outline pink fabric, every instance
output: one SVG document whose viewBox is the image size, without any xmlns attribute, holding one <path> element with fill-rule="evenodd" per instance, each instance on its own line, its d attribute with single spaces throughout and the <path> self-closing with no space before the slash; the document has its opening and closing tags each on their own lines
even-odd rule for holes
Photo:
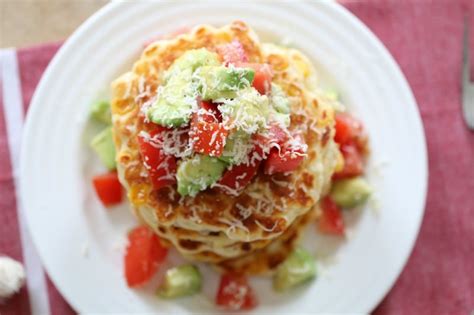
<svg viewBox="0 0 474 315">
<path fill-rule="evenodd" d="M 463 16 L 469 12 L 471 16 L 471 50 L 474 56 L 474 1 L 450 0 L 363 0 L 359 1 L 340 1 L 364 22 L 384 43 L 400 65 L 412 88 L 420 108 L 428 143 L 430 179 L 426 211 L 420 234 L 409 262 L 393 288 L 376 310 L 374 314 L 469 314 L 474 308 L 474 134 L 468 131 L 461 117 L 460 81 Z M 0 108 L 0 253 L 22 260 L 14 191 L 2 105 Z M 18 55 L 24 104 L 28 104 L 42 72 L 58 48 L 56 44 L 18 50 Z M 0 314 L 29 314 L 28 292 L 24 288 L 19 295 L 0 308 Z M 49 300 L 53 314 L 74 314 L 71 309 L 48 278 Z"/>
<path fill-rule="evenodd" d="M 23 106 L 24 106 L 26 112 L 35 89 L 46 67 L 61 45 L 60 43 L 32 47 L 28 49 L 19 50 L 17 55 L 19 64 L 20 78 L 22 85 Z M 56 288 L 47 275 L 46 275 L 48 295 L 52 315 L 62 315 L 73 314 L 75 313 Z"/>
<path fill-rule="evenodd" d="M 62 43 L 55 43 L 53 44 L 36 46 L 31 48 L 18 50 L 18 61 L 20 65 L 20 78 L 22 85 L 23 104 L 25 108 L 25 112 L 27 110 L 35 89 L 44 71 L 52 58 L 60 47 Z"/>
<path fill-rule="evenodd" d="M 461 75 L 463 16 L 471 10 L 471 52 L 474 52 L 473 40 L 474 30 L 474 1 L 393 1 L 344 1 L 345 6 L 356 15 L 381 39 L 400 65 L 412 88 L 420 108 L 427 139 L 429 159 L 429 188 L 424 221 L 412 256 L 393 289 L 376 310 L 374 314 L 469 314 L 474 308 L 474 134 L 466 128 L 461 113 L 460 79 Z"/>
<path fill-rule="evenodd" d="M 0 80 L 0 228 L 0 256 L 5 255 L 9 256 L 19 261 L 23 261 L 22 249 L 19 231 L 17 207 L 15 192 L 15 188 L 12 177 L 12 169 L 10 161 L 9 148 L 3 109 L 2 83 Z M 0 314 L 7 315 L 17 315 L 30 314 L 29 296 L 25 286 L 23 287 L 19 294 L 14 297 L 5 305 L 0 305 Z"/>
</svg>

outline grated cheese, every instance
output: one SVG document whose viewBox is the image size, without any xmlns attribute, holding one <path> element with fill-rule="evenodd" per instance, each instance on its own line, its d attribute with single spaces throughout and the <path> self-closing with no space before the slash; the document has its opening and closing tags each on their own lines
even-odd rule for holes
<svg viewBox="0 0 474 315">
<path fill-rule="evenodd" d="M 277 226 L 277 222 L 274 223 L 273 227 L 269 229 L 269 228 L 266 227 L 257 220 L 254 221 L 256 225 L 257 225 L 263 230 L 267 232 L 273 232 L 273 231 L 276 227 Z"/>
<path fill-rule="evenodd" d="M 250 232 L 248 229 L 241 221 L 234 218 L 231 220 L 229 220 L 225 218 L 218 218 L 218 221 L 222 223 L 226 224 L 229 226 L 226 231 L 226 233 L 230 239 L 235 239 L 230 235 L 236 233 L 236 229 L 240 229 L 249 234 Z"/>
<path fill-rule="evenodd" d="M 271 181 L 277 185 L 281 187 L 287 187 L 289 186 L 289 182 L 285 181 L 281 181 L 277 180 L 273 177 L 271 177 Z"/>
<path fill-rule="evenodd" d="M 164 216 L 167 218 L 168 217 L 174 212 L 172 206 L 170 205 L 168 205 L 167 210 L 164 214 Z"/>
<path fill-rule="evenodd" d="M 211 188 L 219 188 L 223 190 L 227 193 L 234 196 L 238 196 L 240 193 L 241 192 L 237 189 L 232 189 L 231 187 L 224 185 L 220 184 L 216 182 L 211 185 Z"/>
<path fill-rule="evenodd" d="M 242 205 L 237 203 L 236 205 L 235 203 L 236 208 L 239 210 L 239 214 L 241 215 L 243 219 L 241 220 L 244 220 L 251 216 L 252 212 L 249 208 L 247 208 Z"/>
<path fill-rule="evenodd" d="M 248 288 L 244 286 L 239 285 L 233 281 L 232 281 L 224 288 L 223 292 L 233 297 L 230 299 L 228 307 L 232 310 L 239 310 L 242 306 L 245 301 L 245 298 L 248 293 Z"/>
</svg>

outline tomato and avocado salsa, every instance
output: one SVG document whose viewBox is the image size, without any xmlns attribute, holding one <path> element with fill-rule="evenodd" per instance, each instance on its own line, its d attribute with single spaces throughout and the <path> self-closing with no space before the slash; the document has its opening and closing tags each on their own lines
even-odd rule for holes
<svg viewBox="0 0 474 315">
<path fill-rule="evenodd" d="M 179 195 L 193 197 L 203 190 L 214 188 L 231 195 L 238 195 L 260 172 L 269 175 L 292 172 L 298 169 L 306 159 L 308 148 L 302 135 L 290 128 L 290 100 L 281 87 L 273 81 L 273 71 L 269 64 L 250 63 L 241 43 L 234 41 L 216 48 L 217 53 L 203 48 L 189 50 L 176 59 L 164 74 L 154 102 L 141 108 L 139 123 L 144 127 L 130 139 L 136 139 L 144 173 L 155 190 L 174 185 Z M 371 188 L 361 176 L 364 171 L 367 152 L 367 140 L 362 123 L 347 113 L 337 113 L 335 117 L 335 138 L 343 162 L 332 176 L 332 185 L 328 194 L 319 201 L 320 215 L 316 225 L 321 233 L 341 236 L 345 234 L 344 211 L 364 204 L 371 194 Z M 128 286 L 139 287 L 151 280 L 167 257 L 168 247 L 149 226 L 139 226 L 128 233 L 128 244 L 124 258 L 124 271 Z M 110 103 L 98 102 L 92 108 L 90 116 L 104 127 L 90 143 L 109 172 L 93 177 L 93 183 L 98 196 L 106 207 L 121 203 L 123 192 L 116 170 L 117 160 L 111 124 Z M 301 248 L 295 248 L 275 269 L 273 284 L 275 291 L 281 292 L 303 284 L 316 277 L 317 269 L 313 254 Z M 214 302 L 220 308 L 232 310 L 248 310 L 256 307 L 259 302 L 245 275 L 227 272 L 222 275 Z M 199 268 L 189 263 L 167 269 L 156 294 L 162 298 L 176 298 L 195 294 L 201 291 L 203 280 Z"/>
<path fill-rule="evenodd" d="M 177 58 L 164 75 L 163 83 L 159 88 L 156 102 L 145 110 L 145 120 L 155 125 L 150 132 L 142 131 L 138 140 L 143 162 L 155 189 L 159 189 L 168 185 L 177 184 L 177 191 L 182 196 L 193 196 L 210 187 L 217 187 L 228 194 L 237 194 L 248 185 L 260 169 L 267 174 L 292 171 L 299 167 L 306 155 L 307 147 L 302 137 L 290 131 L 290 103 L 280 86 L 272 82 L 272 70 L 269 64 L 248 63 L 246 54 L 238 41 L 219 47 L 220 55 L 205 48 L 190 50 Z M 175 139 L 178 132 L 185 136 L 180 139 L 186 143 L 181 150 L 176 150 L 176 143 L 164 140 L 170 138 Z"/>
</svg>

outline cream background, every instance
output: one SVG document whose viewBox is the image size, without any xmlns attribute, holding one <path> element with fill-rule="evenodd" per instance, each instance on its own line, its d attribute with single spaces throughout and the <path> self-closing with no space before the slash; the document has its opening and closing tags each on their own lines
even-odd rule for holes
<svg viewBox="0 0 474 315">
<path fill-rule="evenodd" d="M 59 41 L 66 38 L 86 19 L 105 4 L 108 0 L 0 0 L 0 48 L 13 47 L 23 47 L 48 42 Z"/>
</svg>

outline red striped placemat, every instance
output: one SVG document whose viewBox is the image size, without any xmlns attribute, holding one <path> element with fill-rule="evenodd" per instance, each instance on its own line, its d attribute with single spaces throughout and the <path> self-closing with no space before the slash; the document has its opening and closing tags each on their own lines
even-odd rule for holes
<svg viewBox="0 0 474 315">
<path fill-rule="evenodd" d="M 463 16 L 469 12 L 471 16 L 471 52 L 474 52 L 474 1 L 422 0 L 391 0 L 387 1 L 364 0 L 360 1 L 343 1 L 344 5 L 370 27 L 389 49 L 403 70 L 413 90 L 419 105 L 428 142 L 430 179 L 426 212 L 420 234 L 413 253 L 404 271 L 394 287 L 374 313 L 379 314 L 469 314 L 474 308 L 474 133 L 468 131 L 461 116 L 460 91 Z M 24 222 L 21 205 L 16 194 L 18 161 L 24 117 L 34 90 L 46 66 L 59 48 L 57 43 L 19 50 L 2 50 L 0 56 L 0 255 L 7 255 L 24 263 L 27 271 L 27 285 L 14 297 L 0 307 L 0 315 L 21 314 L 75 314 L 56 289 L 42 268 Z"/>
</svg>

